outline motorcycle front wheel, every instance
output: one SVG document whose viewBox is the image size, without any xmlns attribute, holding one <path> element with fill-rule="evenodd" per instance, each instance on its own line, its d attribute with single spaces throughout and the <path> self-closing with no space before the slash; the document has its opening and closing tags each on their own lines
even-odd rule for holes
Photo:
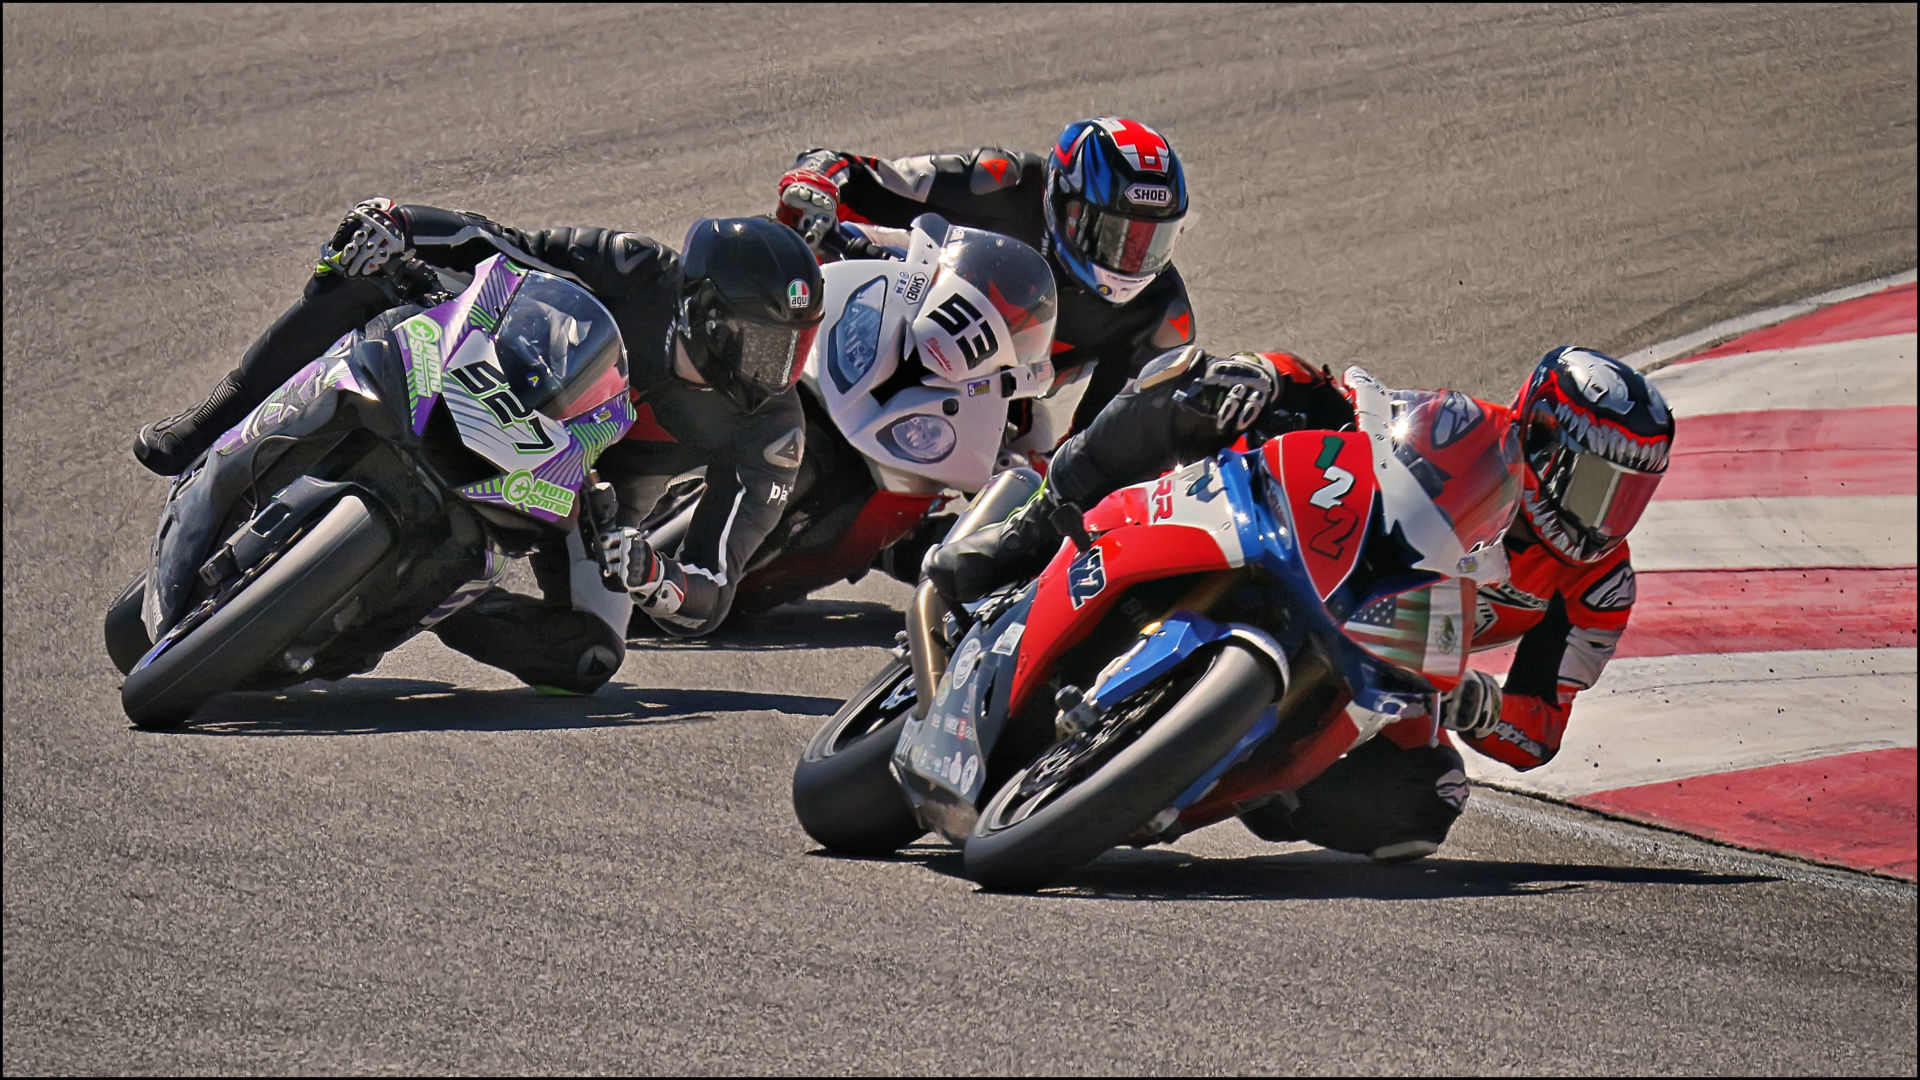
<svg viewBox="0 0 1920 1080">
<path fill-rule="evenodd" d="M 792 785 L 795 814 L 806 833 L 832 852 L 871 856 L 889 854 L 921 837 L 926 830 L 917 822 L 888 765 L 916 701 L 911 667 L 904 658 L 894 658 L 817 732 L 797 764 Z"/>
<path fill-rule="evenodd" d="M 1108 708 L 1091 730 L 1056 743 L 1003 784 L 984 807 L 963 848 L 965 875 L 992 891 L 1032 891 L 1080 867 L 1131 836 L 1235 748 L 1279 695 L 1279 681 L 1270 661 L 1229 642 L 1212 655 L 1195 658 L 1184 677 L 1179 673 Z"/>
<path fill-rule="evenodd" d="M 122 688 L 123 710 L 135 726 L 152 730 L 182 724 L 207 700 L 234 687 L 270 663 L 357 587 L 392 545 L 392 535 L 383 518 L 354 495 L 343 497 L 306 533 L 221 608 L 174 643 L 144 668 L 133 669 Z"/>
</svg>

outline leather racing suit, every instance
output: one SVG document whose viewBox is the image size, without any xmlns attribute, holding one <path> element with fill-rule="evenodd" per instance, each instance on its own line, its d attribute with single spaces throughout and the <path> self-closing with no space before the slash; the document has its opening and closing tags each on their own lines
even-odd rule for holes
<svg viewBox="0 0 1920 1080">
<path fill-rule="evenodd" d="M 1059 300 L 1053 352 L 1057 388 L 1078 376 L 1090 380 L 1073 416 L 1072 430 L 1083 429 L 1146 363 L 1167 350 L 1194 341 L 1192 308 L 1178 268 L 1169 266 L 1132 300 L 1118 306 L 1086 290 L 1052 258 L 1044 213 L 1044 155 L 986 147 L 966 153 L 943 153 L 887 160 L 822 149 L 809 150 L 797 157 L 795 169 L 813 170 L 838 185 L 840 218 L 847 221 L 905 228 L 920 214 L 934 212 L 954 225 L 990 230 L 1019 240 L 1046 254 L 1055 274 Z"/>
</svg>

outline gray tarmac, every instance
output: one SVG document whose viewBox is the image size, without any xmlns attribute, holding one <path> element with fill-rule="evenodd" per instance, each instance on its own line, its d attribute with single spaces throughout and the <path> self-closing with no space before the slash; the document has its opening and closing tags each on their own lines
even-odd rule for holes
<svg viewBox="0 0 1920 1080">
<path fill-rule="evenodd" d="M 508 223 L 616 225 L 675 241 L 698 215 L 763 212 L 794 153 L 819 144 L 884 156 L 992 144 L 1039 149 L 1079 115 L 1132 114 L 1166 132 L 1188 167 L 1199 213 L 1180 250 L 1203 342 L 1214 348 L 1287 348 L 1326 363 L 1503 398 L 1542 351 L 1570 340 L 1619 354 L 1760 308 L 1912 267 L 1916 260 L 1914 7 L 1716 6 L 674 8 L 6 6 L 4 13 L 4 1063 L 6 1073 L 1799 1073 L 1915 1073 L 1915 889 L 1732 851 L 1497 792 L 1479 791 L 1440 857 L 1393 869 L 1216 826 L 1168 849 L 1112 854 L 1039 897 L 978 894 L 937 845 L 885 862 L 823 857 L 792 822 L 787 781 L 804 739 L 880 661 L 905 590 L 872 578 L 703 641 L 638 644 L 614 685 L 590 700 L 543 699 L 427 640 L 405 646 L 363 679 L 221 700 L 183 734 L 129 730 L 98 632 L 103 606 L 140 566 L 164 488 L 127 451 L 137 425 L 194 401 L 298 291 L 315 249 L 350 203 L 370 194 L 477 209 Z"/>
</svg>

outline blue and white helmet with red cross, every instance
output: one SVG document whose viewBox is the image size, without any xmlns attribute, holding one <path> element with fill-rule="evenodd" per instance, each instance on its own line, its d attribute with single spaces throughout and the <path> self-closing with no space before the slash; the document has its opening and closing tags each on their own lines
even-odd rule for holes
<svg viewBox="0 0 1920 1080">
<path fill-rule="evenodd" d="M 1088 290 L 1116 305 L 1130 301 L 1170 265 L 1188 208 L 1188 194 L 1183 169 L 1171 147 L 1157 131 L 1135 120 L 1097 117 L 1068 124 L 1047 160 L 1045 210 L 1050 253 Z"/>
</svg>

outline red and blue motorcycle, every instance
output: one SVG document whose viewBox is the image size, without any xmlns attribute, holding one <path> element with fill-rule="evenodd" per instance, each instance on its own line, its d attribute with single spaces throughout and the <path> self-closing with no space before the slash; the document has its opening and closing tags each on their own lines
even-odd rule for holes
<svg viewBox="0 0 1920 1080">
<path fill-rule="evenodd" d="M 1085 536 L 1066 541 L 1042 574 L 955 611 L 923 581 L 908 612 L 906 639 L 890 663 L 816 734 L 797 765 L 792 796 L 801 826 L 828 850 L 870 855 L 892 852 L 933 829 L 963 849 L 966 875 L 993 890 L 1038 889 L 1119 844 L 1158 844 L 1290 796 L 1343 755 L 1394 722 L 1434 724 L 1438 694 L 1456 684 L 1466 667 L 1476 585 L 1505 577 L 1503 537 L 1518 500 L 1518 449 L 1508 426 L 1457 392 L 1390 391 L 1357 367 L 1345 374 L 1359 430 L 1289 432 L 1248 451 L 1228 451 L 1114 493 L 1084 516 Z M 955 526 L 951 539 L 1003 517 L 1038 487 L 1033 474 L 1008 473 Z"/>
</svg>

